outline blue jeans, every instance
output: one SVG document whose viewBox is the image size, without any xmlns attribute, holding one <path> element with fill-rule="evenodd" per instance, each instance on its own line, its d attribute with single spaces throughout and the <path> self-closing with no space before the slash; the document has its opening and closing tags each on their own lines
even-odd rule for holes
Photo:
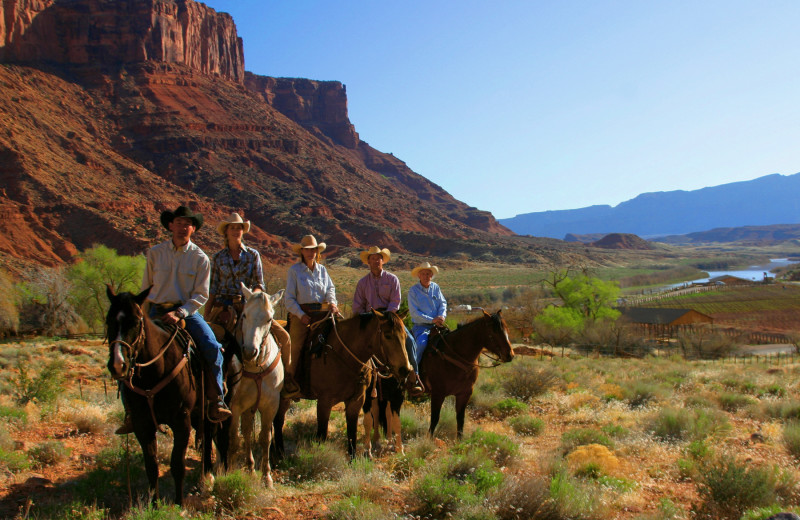
<svg viewBox="0 0 800 520">
<path fill-rule="evenodd" d="M 416 342 L 417 349 L 416 350 L 416 362 L 418 365 L 428 344 L 430 334 L 433 327 L 433 324 L 415 324 L 412 328 L 414 338 Z"/>
<path fill-rule="evenodd" d="M 222 347 L 216 339 L 212 330 L 200 314 L 196 312 L 184 318 L 186 329 L 196 344 L 198 349 L 206 362 L 206 366 L 210 369 L 216 383 L 218 394 L 221 398 L 223 395 L 223 385 L 222 368 L 223 360 Z M 152 319 L 157 318 L 160 314 L 155 306 L 151 306 L 149 314 Z"/>
<path fill-rule="evenodd" d="M 415 372 L 418 373 L 418 365 L 417 344 L 415 341 L 414 335 L 406 328 L 405 328 L 407 336 L 406 337 L 405 346 L 410 363 Z"/>
</svg>

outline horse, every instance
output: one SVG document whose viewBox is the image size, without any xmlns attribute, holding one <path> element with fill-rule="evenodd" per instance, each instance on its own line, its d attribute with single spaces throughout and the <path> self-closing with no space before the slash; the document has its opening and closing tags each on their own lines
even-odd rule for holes
<svg viewBox="0 0 800 520">
<path fill-rule="evenodd" d="M 185 469 L 185 458 L 192 427 L 205 439 L 202 454 L 204 471 L 210 470 L 211 450 L 212 423 L 204 418 L 200 432 L 203 400 L 199 395 L 197 384 L 198 380 L 193 373 L 189 356 L 190 339 L 187 333 L 175 326 L 163 326 L 151 320 L 141 308 L 151 288 L 136 295 L 126 292 L 116 295 L 109 285 L 106 292 L 111 304 L 106 319 L 109 358 L 107 366 L 112 377 L 121 382 L 121 391 L 134 425 L 134 433 L 142 449 L 152 503 L 156 503 L 159 497 L 156 431 L 162 431 L 160 424 L 167 424 L 173 432 L 173 447 L 170 459 L 170 470 L 175 484 L 175 503 L 182 506 Z"/>
<path fill-rule="evenodd" d="M 239 356 L 233 356 L 228 371 L 234 383 L 228 390 L 232 415 L 230 424 L 227 456 L 233 459 L 239 450 L 239 423 L 241 419 L 241 436 L 243 440 L 243 453 L 248 470 L 252 472 L 254 468 L 252 442 L 256 410 L 261 414 L 261 429 L 258 442 L 262 449 L 261 471 L 262 477 L 269 488 L 273 487 L 269 457 L 269 451 L 273 436 L 273 421 L 280 403 L 280 392 L 283 386 L 284 372 L 279 346 L 270 332 L 274 315 L 274 305 L 282 298 L 284 291 L 271 295 L 261 292 L 253 292 L 241 283 L 244 299 L 244 307 L 238 322 L 236 334 Z"/>
<path fill-rule="evenodd" d="M 389 445 L 396 453 L 404 454 L 401 432 L 400 410 L 404 401 L 405 387 L 393 378 L 378 378 L 375 385 L 375 397 L 371 396 L 365 400 L 363 408 L 364 415 L 363 422 L 366 448 L 365 455 L 370 459 L 373 454 L 373 447 L 379 443 L 379 434 L 382 429 Z"/>
<path fill-rule="evenodd" d="M 511 362 L 515 354 L 509 339 L 507 326 L 499 310 L 493 315 L 481 309 L 484 315 L 446 334 L 432 337 L 420 361 L 420 376 L 426 390 L 431 395 L 431 419 L 429 434 L 432 438 L 440 417 L 441 408 L 445 397 L 455 395 L 456 404 L 457 438 L 462 439 L 466 407 L 471 397 L 479 372 L 478 359 L 484 348 L 495 355 L 502 362 Z"/>
<path fill-rule="evenodd" d="M 404 381 L 412 369 L 405 348 L 406 333 L 401 318 L 395 313 L 374 311 L 335 322 L 321 354 L 313 356 L 304 367 L 307 371 L 300 382 L 304 399 L 317 400 L 317 423 L 316 440 L 326 441 L 331 410 L 337 403 L 344 402 L 347 431 L 347 449 L 351 460 L 356 456 L 356 441 L 359 415 L 365 399 L 365 392 L 371 380 L 376 364 L 387 366 L 397 381 Z M 276 451 L 279 457 L 284 454 L 282 429 L 291 400 L 283 399 L 274 421 Z"/>
</svg>

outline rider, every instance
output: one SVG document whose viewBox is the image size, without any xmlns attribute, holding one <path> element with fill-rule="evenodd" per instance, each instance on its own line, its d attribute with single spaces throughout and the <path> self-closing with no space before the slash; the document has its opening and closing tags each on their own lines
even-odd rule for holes
<svg viewBox="0 0 800 520">
<path fill-rule="evenodd" d="M 391 252 L 387 249 L 373 246 L 359 254 L 363 263 L 369 266 L 370 272 L 358 281 L 354 295 L 352 310 L 353 314 L 366 313 L 372 310 L 397 312 L 399 308 L 401 299 L 401 292 L 399 280 L 397 276 L 383 269 L 383 265 L 391 260 Z M 416 348 L 413 336 L 406 328 L 406 350 L 413 369 L 406 382 L 406 387 L 410 395 L 415 396 L 421 395 L 424 391 L 422 384 L 417 375 L 418 371 L 415 354 Z"/>
<path fill-rule="evenodd" d="M 204 318 L 210 325 L 218 322 L 232 332 L 230 326 L 235 323 L 235 317 L 241 313 L 243 306 L 243 299 L 240 282 L 256 293 L 265 290 L 261 257 L 257 250 L 243 244 L 243 235 L 250 231 L 250 221 L 244 221 L 238 213 L 232 213 L 229 217 L 221 222 L 216 229 L 224 239 L 226 247 L 212 256 L 209 296 L 205 306 Z M 290 356 L 289 333 L 274 319 L 270 331 L 280 345 L 282 359 L 286 362 Z M 231 312 L 231 306 L 235 311 Z"/>
<path fill-rule="evenodd" d="M 221 348 L 209 326 L 197 311 L 206 301 L 208 296 L 210 266 L 208 258 L 202 250 L 191 241 L 192 234 L 203 226 L 203 217 L 184 206 L 180 206 L 174 211 L 163 211 L 160 217 L 161 223 L 171 234 L 171 239 L 157 245 L 148 250 L 146 256 L 146 266 L 142 285 L 143 289 L 151 287 L 148 297 L 150 305 L 149 314 L 151 318 L 159 317 L 165 324 L 175 324 L 184 319 L 185 326 L 205 360 L 213 376 L 212 392 L 216 395 L 209 409 L 209 419 L 216 422 L 224 421 L 232 415 L 223 401 L 222 366 L 223 358 Z M 126 409 L 125 423 L 117 430 L 118 435 L 133 432 L 132 422 Z"/>
<path fill-rule="evenodd" d="M 428 262 L 424 262 L 412 270 L 412 277 L 419 277 L 419 282 L 411 287 L 408 294 L 408 305 L 413 325 L 412 330 L 417 345 L 416 356 L 416 361 L 418 365 L 427 346 L 431 331 L 434 326 L 443 327 L 447 311 L 447 302 L 438 284 L 432 281 L 433 277 L 438 274 L 439 269 Z"/>
<path fill-rule="evenodd" d="M 305 235 L 300 243 L 290 246 L 300 259 L 290 267 L 287 277 L 287 285 L 284 297 L 286 308 L 290 314 L 289 327 L 289 334 L 291 338 L 291 353 L 286 371 L 282 397 L 293 398 L 300 395 L 301 389 L 294 378 L 300 353 L 308 335 L 310 323 L 324 318 L 329 312 L 335 315 L 339 313 L 334 285 L 325 267 L 319 263 L 322 251 L 326 249 L 326 243 L 318 243 L 314 235 Z"/>
</svg>

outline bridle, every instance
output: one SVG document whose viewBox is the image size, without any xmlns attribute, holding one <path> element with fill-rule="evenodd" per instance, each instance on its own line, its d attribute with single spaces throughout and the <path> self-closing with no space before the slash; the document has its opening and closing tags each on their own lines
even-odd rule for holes
<svg viewBox="0 0 800 520">
<path fill-rule="evenodd" d="M 449 353 L 435 347 L 434 348 L 445 360 L 468 372 L 480 368 L 484 368 L 488 369 L 495 368 L 503 364 L 498 354 L 490 351 L 494 355 L 490 355 L 482 351 L 478 354 L 478 358 L 473 362 L 464 359 L 446 339 L 446 335 L 439 334 L 440 342 L 448 348 Z M 491 321 L 488 332 L 490 345 L 494 345 L 496 338 L 495 326 L 500 323 L 500 318 L 496 314 L 492 315 L 481 309 L 484 313 L 484 318 L 489 318 Z M 492 365 L 482 365 L 477 361 L 482 353 L 492 361 Z"/>
<path fill-rule="evenodd" d="M 273 371 L 281 360 L 280 348 L 277 349 L 277 353 L 273 361 L 267 367 L 267 348 L 268 340 L 271 334 L 270 330 L 273 319 L 268 320 L 269 326 L 263 337 L 259 349 L 259 354 L 258 359 L 255 364 L 259 371 L 249 371 L 244 368 L 244 361 L 242 358 L 242 368 L 240 372 L 241 376 L 252 380 L 256 386 L 257 392 L 257 396 L 254 404 L 250 409 L 251 414 L 256 412 L 261 398 L 261 380 Z M 237 341 L 239 342 L 239 347 L 241 350 L 243 341 L 242 321 L 246 316 L 243 310 L 237 321 L 236 328 Z M 242 341 L 238 340 L 241 335 Z"/>
<path fill-rule="evenodd" d="M 386 353 L 386 349 L 382 337 L 381 316 L 389 316 L 390 321 L 394 319 L 391 315 L 385 314 L 379 314 L 373 311 L 374 316 L 377 320 L 376 337 L 379 348 L 379 353 L 371 355 L 369 359 L 365 362 L 360 360 L 347 345 L 340 335 L 337 327 L 335 318 L 330 311 L 323 319 L 316 323 L 329 319 L 333 321 L 333 329 L 336 336 L 345 352 L 359 365 L 358 374 L 365 374 L 368 370 L 375 369 L 379 372 L 390 370 L 388 364 L 382 361 L 378 355 L 382 356 L 385 361 L 389 359 Z M 382 375 L 380 377 L 392 377 Z"/>
</svg>

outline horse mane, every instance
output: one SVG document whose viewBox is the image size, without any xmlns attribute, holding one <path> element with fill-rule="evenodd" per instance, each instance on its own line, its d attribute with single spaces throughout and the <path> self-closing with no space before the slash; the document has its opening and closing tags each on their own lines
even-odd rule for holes
<svg viewBox="0 0 800 520">
<path fill-rule="evenodd" d="M 373 318 L 377 317 L 377 314 L 373 311 L 365 313 L 361 313 L 358 315 L 360 319 L 359 325 L 362 330 L 371 322 Z M 388 316 L 394 328 L 395 327 L 402 327 L 403 325 L 402 319 L 400 318 L 396 312 L 390 311 L 380 313 L 384 316 Z"/>
</svg>

